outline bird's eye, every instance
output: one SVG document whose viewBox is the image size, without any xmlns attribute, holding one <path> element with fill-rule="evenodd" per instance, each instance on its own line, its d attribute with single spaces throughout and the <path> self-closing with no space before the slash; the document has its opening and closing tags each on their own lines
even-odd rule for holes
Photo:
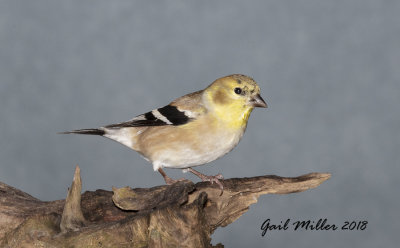
<svg viewBox="0 0 400 248">
<path fill-rule="evenodd" d="M 234 91 L 236 94 L 241 94 L 242 93 L 242 89 L 240 88 L 235 88 Z"/>
</svg>

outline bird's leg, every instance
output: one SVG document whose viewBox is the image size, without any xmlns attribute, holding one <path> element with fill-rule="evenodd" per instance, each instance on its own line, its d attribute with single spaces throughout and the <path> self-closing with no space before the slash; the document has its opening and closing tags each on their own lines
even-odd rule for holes
<svg viewBox="0 0 400 248">
<path fill-rule="evenodd" d="M 208 176 L 203 174 L 198 171 L 195 170 L 190 167 L 189 167 L 185 170 L 191 172 L 197 176 L 203 181 L 207 181 L 211 182 L 212 185 L 215 181 L 215 183 L 218 184 L 221 190 L 221 196 L 223 193 L 223 188 L 224 190 L 223 184 L 218 180 L 220 179 L 224 179 L 222 175 L 220 173 L 214 176 Z"/>
<path fill-rule="evenodd" d="M 181 178 L 177 180 L 175 180 L 167 176 L 166 173 L 161 169 L 163 168 L 159 168 L 158 170 L 163 177 L 167 185 L 170 185 L 180 181 L 186 180 L 183 178 Z"/>
</svg>

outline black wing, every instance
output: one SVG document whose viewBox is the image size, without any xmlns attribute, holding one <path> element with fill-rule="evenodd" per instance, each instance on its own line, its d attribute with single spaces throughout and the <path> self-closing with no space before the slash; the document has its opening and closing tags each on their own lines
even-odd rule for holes
<svg viewBox="0 0 400 248">
<path fill-rule="evenodd" d="M 180 111 L 176 106 L 168 105 L 167 106 L 160 108 L 154 110 L 138 116 L 129 121 L 105 126 L 105 128 L 110 128 L 114 129 L 115 128 L 133 127 L 156 126 L 172 125 L 176 126 L 185 124 L 194 119 L 189 117 L 184 111 Z"/>
</svg>

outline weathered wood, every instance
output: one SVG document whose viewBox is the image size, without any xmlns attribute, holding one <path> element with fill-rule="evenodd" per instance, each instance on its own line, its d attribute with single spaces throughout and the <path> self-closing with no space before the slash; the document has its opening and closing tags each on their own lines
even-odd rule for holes
<svg viewBox="0 0 400 248">
<path fill-rule="evenodd" d="M 147 189 L 113 188 L 114 193 L 109 191 L 99 190 L 82 194 L 80 205 L 78 195 L 81 186 L 79 168 L 77 168 L 67 199 L 49 202 L 43 202 L 6 184 L 0 183 L 0 247 L 7 247 L 158 247 L 211 247 L 211 235 L 216 228 L 230 224 L 246 212 L 251 204 L 255 203 L 260 195 L 269 193 L 282 194 L 299 192 L 316 187 L 331 176 L 326 173 L 313 173 L 294 178 L 286 178 L 275 176 L 263 176 L 248 178 L 237 178 L 224 180 L 224 193 L 221 197 L 219 186 L 205 182 L 195 184 L 189 181 L 182 181 L 170 186 L 159 186 Z"/>
<path fill-rule="evenodd" d="M 81 227 L 85 226 L 86 221 L 85 220 L 81 208 L 81 192 L 82 186 L 80 174 L 80 167 L 76 166 L 74 177 L 70 188 L 68 192 L 61 219 L 60 228 L 63 233 L 70 231 L 78 231 Z"/>
</svg>

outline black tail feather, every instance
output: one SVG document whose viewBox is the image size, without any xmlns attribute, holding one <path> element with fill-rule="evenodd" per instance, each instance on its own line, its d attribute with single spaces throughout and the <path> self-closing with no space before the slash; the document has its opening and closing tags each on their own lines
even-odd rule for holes
<svg viewBox="0 0 400 248">
<path fill-rule="evenodd" d="M 105 131 L 101 129 L 82 129 L 78 130 L 74 130 L 65 132 L 61 132 L 58 134 L 79 134 L 94 135 L 98 135 L 103 136 L 105 133 Z"/>
</svg>

